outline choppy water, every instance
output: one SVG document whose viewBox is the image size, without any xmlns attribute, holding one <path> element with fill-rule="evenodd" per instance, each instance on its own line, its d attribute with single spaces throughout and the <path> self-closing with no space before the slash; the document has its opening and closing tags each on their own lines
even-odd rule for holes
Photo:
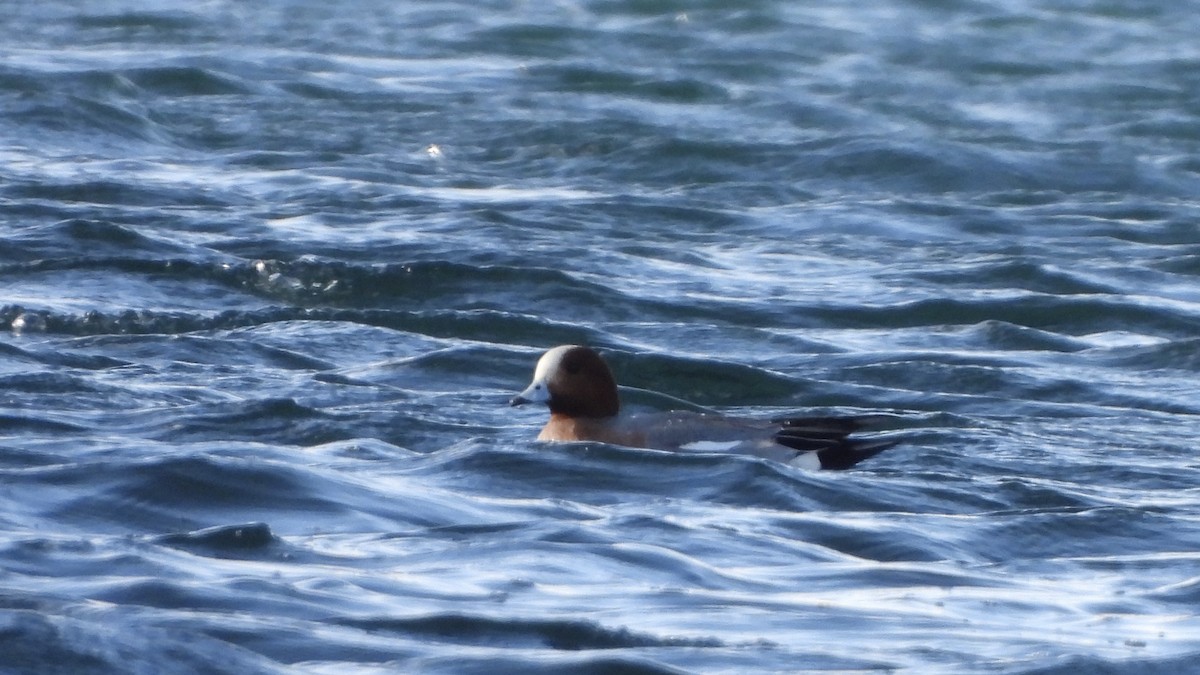
<svg viewBox="0 0 1200 675">
<path fill-rule="evenodd" d="M 17 673 L 750 672 L 819 671 L 953 673 L 1200 672 L 1200 87 L 1200 6 L 1190 1 L 639 2 L 335 3 L 0 2 L 0 641 L 0 671 Z M 757 459 L 531 443 L 545 413 L 503 405 L 528 379 L 541 349 L 575 341 L 604 347 L 622 382 L 739 414 L 880 411 L 898 414 L 904 443 L 849 473 L 810 473 Z"/>
</svg>

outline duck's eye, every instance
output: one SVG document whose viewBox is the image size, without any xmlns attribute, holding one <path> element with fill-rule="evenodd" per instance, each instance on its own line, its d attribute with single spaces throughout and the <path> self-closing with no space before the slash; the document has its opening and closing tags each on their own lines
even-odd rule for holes
<svg viewBox="0 0 1200 675">
<path fill-rule="evenodd" d="M 564 368 L 568 374 L 578 374 L 581 370 L 581 365 L 577 363 L 567 363 L 569 364 L 564 364 Z"/>
</svg>

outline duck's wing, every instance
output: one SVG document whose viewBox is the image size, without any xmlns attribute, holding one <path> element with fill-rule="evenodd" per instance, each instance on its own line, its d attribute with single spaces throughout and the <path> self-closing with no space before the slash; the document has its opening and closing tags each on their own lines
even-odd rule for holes
<svg viewBox="0 0 1200 675">
<path fill-rule="evenodd" d="M 785 418 L 774 420 L 779 426 L 774 438 L 777 443 L 804 453 L 815 454 L 819 462 L 819 468 L 837 470 L 847 469 L 895 445 L 898 441 L 875 438 L 850 438 L 850 434 L 879 425 L 888 418 L 880 415 L 834 416 Z"/>
<path fill-rule="evenodd" d="M 710 452 L 744 453 L 815 469 L 846 469 L 896 444 L 893 440 L 849 438 L 851 433 L 873 426 L 881 418 L 874 416 L 821 417 L 802 417 L 768 420 L 722 416 L 679 411 L 668 413 L 654 413 L 630 416 L 628 424 L 643 441 L 642 446 L 659 449 Z"/>
</svg>

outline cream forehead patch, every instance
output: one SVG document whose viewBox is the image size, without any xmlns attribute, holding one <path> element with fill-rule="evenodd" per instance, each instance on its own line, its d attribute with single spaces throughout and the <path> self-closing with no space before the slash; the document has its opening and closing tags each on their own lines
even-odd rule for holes
<svg viewBox="0 0 1200 675">
<path fill-rule="evenodd" d="M 534 376 L 534 381 L 545 381 L 560 367 L 564 354 L 577 346 L 573 345 L 563 345 L 549 350 L 540 358 L 536 366 Z"/>
</svg>

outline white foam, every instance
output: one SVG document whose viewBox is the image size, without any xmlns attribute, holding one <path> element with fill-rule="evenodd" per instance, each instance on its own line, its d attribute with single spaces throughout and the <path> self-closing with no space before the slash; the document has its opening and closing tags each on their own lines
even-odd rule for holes
<svg viewBox="0 0 1200 675">
<path fill-rule="evenodd" d="M 741 441 L 708 441 L 703 440 L 696 441 L 682 445 L 680 448 L 684 450 L 711 452 L 720 452 L 732 450 L 741 444 Z"/>
</svg>

